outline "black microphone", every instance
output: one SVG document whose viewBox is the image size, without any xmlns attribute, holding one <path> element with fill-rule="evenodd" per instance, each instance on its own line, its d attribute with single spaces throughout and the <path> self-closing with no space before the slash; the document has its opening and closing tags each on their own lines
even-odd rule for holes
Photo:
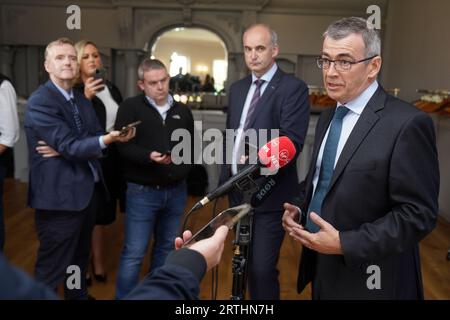
<svg viewBox="0 0 450 320">
<path fill-rule="evenodd" d="M 237 183 L 239 183 L 247 179 L 262 167 L 267 167 L 270 171 L 274 171 L 288 164 L 295 157 L 296 151 L 294 144 L 288 137 L 283 136 L 271 140 L 260 149 L 258 153 L 258 163 L 249 166 L 232 177 L 222 185 L 211 192 L 198 202 L 195 205 L 191 210 L 191 212 L 199 209 L 203 207 L 208 203 L 216 198 L 221 196 L 227 193 L 233 189 Z"/>
<path fill-rule="evenodd" d="M 254 193 L 251 199 L 250 203 L 252 207 L 252 208 L 256 208 L 260 206 L 262 203 L 266 201 L 268 197 L 272 194 L 275 188 L 277 183 L 278 177 L 277 175 L 273 176 L 267 176 L 263 184 L 261 184 L 258 191 Z"/>
</svg>

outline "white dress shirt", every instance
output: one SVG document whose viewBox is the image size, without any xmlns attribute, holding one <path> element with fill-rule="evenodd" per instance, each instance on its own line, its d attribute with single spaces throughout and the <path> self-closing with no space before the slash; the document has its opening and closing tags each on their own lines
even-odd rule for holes
<svg viewBox="0 0 450 320">
<path fill-rule="evenodd" d="M 242 112 L 234 146 L 233 147 L 232 162 L 231 171 L 234 176 L 237 172 L 237 165 L 240 159 L 237 159 L 238 155 L 237 156 L 239 145 L 239 143 L 241 140 L 243 132 L 243 128 L 247 117 L 248 110 L 250 106 L 254 93 L 256 89 L 256 84 L 254 83 L 258 78 L 252 73 L 252 83 L 248 92 L 244 105 Z M 258 79 L 264 80 L 263 84 L 261 85 L 260 92 L 260 96 L 261 98 L 268 84 L 271 80 L 276 72 L 278 67 L 275 62 L 272 67 L 262 76 Z M 257 112 L 257 110 L 254 111 Z"/>
<path fill-rule="evenodd" d="M 9 147 L 13 147 L 19 138 L 19 125 L 17 109 L 17 98 L 16 93 L 12 85 L 8 80 L 4 80 L 0 87 L 0 144 Z"/>
</svg>

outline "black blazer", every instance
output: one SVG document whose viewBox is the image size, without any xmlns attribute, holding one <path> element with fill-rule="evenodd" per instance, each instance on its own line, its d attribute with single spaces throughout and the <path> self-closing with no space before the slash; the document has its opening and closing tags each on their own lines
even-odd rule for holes
<svg viewBox="0 0 450 320">
<path fill-rule="evenodd" d="M 106 109 L 102 101 L 96 96 L 94 96 L 91 101 L 96 114 L 100 124 L 104 131 L 106 131 Z M 114 101 L 119 105 L 123 100 L 122 96 L 118 88 L 112 83 L 108 80 L 106 80 L 106 85 L 108 88 Z M 82 92 L 84 92 L 84 84 L 82 83 L 77 85 L 76 84 L 76 88 L 80 90 Z"/>
<path fill-rule="evenodd" d="M 287 74 L 278 68 L 261 97 L 251 118 L 250 127 L 256 129 L 268 129 L 267 141 L 258 141 L 258 148 L 262 147 L 265 143 L 275 137 L 270 136 L 270 129 L 279 129 L 279 135 L 289 137 L 295 144 L 298 156 L 303 146 L 307 132 L 309 119 L 309 103 L 308 88 L 302 80 Z M 291 164 L 279 171 L 277 185 L 273 193 L 260 207 L 259 211 L 278 211 L 283 210 L 283 203 L 292 199 L 298 192 L 298 181 L 295 158 Z M 229 103 L 226 128 L 236 130 L 239 126 L 240 119 L 247 95 L 251 85 L 252 77 L 250 75 L 236 82 L 230 87 L 229 96 Z M 231 175 L 231 165 L 224 164 L 222 168 L 220 183 L 225 182 Z M 234 205 L 240 202 L 239 195 L 235 194 L 236 198 Z M 233 142 L 224 144 L 232 146 Z M 232 149 L 224 152 L 229 152 L 231 156 Z"/>
<path fill-rule="evenodd" d="M 330 299 L 410 299 L 423 298 L 423 291 L 418 246 L 418 242 L 435 227 L 438 210 L 439 170 L 433 122 L 429 116 L 409 104 L 389 95 L 380 86 L 366 106 L 348 139 L 337 163 L 328 192 L 322 206 L 321 216 L 339 231 L 343 255 L 326 255 L 304 248 L 299 269 L 298 290 L 302 291 L 308 282 L 313 281 L 313 298 Z M 336 109 L 332 108 L 323 112 L 317 124 L 311 165 L 305 184 L 306 188 L 301 209 L 305 213 L 312 196 L 313 187 L 312 181 L 320 145 Z M 367 269 L 371 265 L 378 265 L 381 273 L 381 289 L 368 290 L 367 281 L 372 273 Z"/>
<path fill-rule="evenodd" d="M 191 250 L 185 254 L 178 250 L 171 253 L 172 257 L 177 256 L 178 260 L 171 262 L 167 262 L 161 267 L 154 271 L 151 275 L 147 275 L 133 290 L 125 299 L 144 300 L 191 300 L 198 299 L 200 288 L 199 284 L 206 269 L 206 262 L 200 254 Z M 59 298 L 52 290 L 31 278 L 28 274 L 8 263 L 4 256 L 0 251 L 0 300 L 55 300 Z M 203 272 L 196 272 L 196 270 L 203 268 Z M 184 258 L 184 262 L 179 261 Z"/>
</svg>

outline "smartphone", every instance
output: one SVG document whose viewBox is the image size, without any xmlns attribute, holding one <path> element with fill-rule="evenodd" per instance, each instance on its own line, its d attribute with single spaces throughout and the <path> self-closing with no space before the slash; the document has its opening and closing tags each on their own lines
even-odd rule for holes
<svg viewBox="0 0 450 320">
<path fill-rule="evenodd" d="M 120 131 L 120 135 L 126 135 L 131 128 L 135 127 L 141 123 L 142 121 L 139 120 L 139 121 L 134 122 L 129 124 L 126 126 L 122 127 L 122 129 Z"/>
<path fill-rule="evenodd" d="M 101 79 L 104 81 L 106 77 L 106 70 L 103 68 L 98 68 L 100 69 L 96 69 L 94 75 L 94 80 Z"/>
<path fill-rule="evenodd" d="M 245 204 L 230 208 L 220 213 L 201 229 L 188 240 L 184 243 L 183 247 L 193 242 L 199 241 L 206 238 L 211 237 L 220 226 L 225 225 L 230 229 L 243 217 L 249 213 L 253 209 L 249 204 L 245 203 Z"/>
<path fill-rule="evenodd" d="M 168 151 L 162 152 L 160 153 L 164 156 L 165 155 L 170 156 L 171 154 L 171 150 L 166 150 Z"/>
</svg>

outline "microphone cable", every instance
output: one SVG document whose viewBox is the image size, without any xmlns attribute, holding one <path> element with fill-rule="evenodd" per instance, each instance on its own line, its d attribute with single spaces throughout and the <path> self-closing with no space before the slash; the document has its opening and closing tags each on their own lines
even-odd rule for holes
<svg viewBox="0 0 450 320">
<path fill-rule="evenodd" d="M 181 238 L 183 239 L 183 233 L 186 229 L 186 226 L 190 216 L 194 211 L 197 211 L 193 209 L 196 207 L 192 207 L 188 213 L 186 215 L 184 219 L 183 224 L 179 233 Z"/>
<path fill-rule="evenodd" d="M 211 288 L 211 299 L 213 300 L 217 300 L 218 284 L 219 267 L 218 265 L 212 269 Z M 186 229 L 186 226 L 191 214 L 197 210 L 198 209 L 194 207 L 190 209 L 190 210 L 185 216 L 181 231 L 180 232 L 180 236 L 183 240 L 183 233 Z M 212 209 L 212 219 L 216 217 L 217 213 L 216 214 L 218 200 L 222 197 L 219 197 L 214 200 L 214 203 Z M 191 232 L 194 234 L 193 230 Z"/>
<path fill-rule="evenodd" d="M 211 280 L 211 299 L 213 300 L 217 300 L 218 285 L 219 265 L 219 263 L 217 266 L 212 269 Z M 212 210 L 212 219 L 216 218 L 217 213 L 216 212 L 218 200 L 221 198 L 219 197 L 215 199 Z"/>
</svg>

